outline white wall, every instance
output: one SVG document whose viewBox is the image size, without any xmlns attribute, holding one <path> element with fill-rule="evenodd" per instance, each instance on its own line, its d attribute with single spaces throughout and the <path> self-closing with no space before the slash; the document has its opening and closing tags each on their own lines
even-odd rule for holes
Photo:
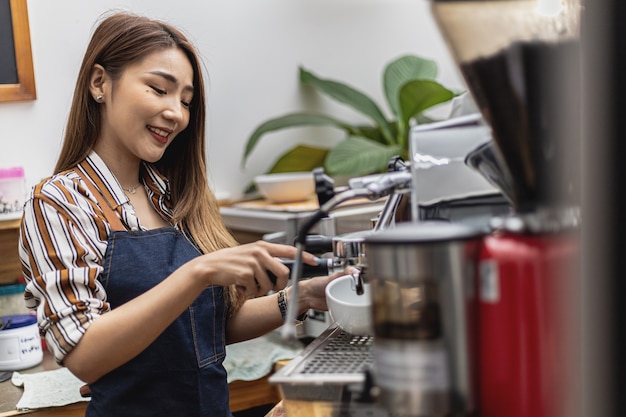
<svg viewBox="0 0 626 417">
<path fill-rule="evenodd" d="M 382 70 L 385 64 L 401 54 L 410 53 L 433 59 L 440 65 L 439 81 L 449 88 L 464 89 L 464 84 L 432 18 L 427 0 L 140 0 L 133 1 L 78 0 L 27 0 L 38 99 L 33 101 L 0 104 L 0 167 L 24 165 L 29 186 L 50 174 L 59 151 L 65 122 L 79 65 L 94 24 L 101 14 L 111 9 L 127 10 L 166 20 L 182 28 L 196 43 L 204 59 L 208 74 L 208 112 L 207 135 L 211 181 L 217 194 L 237 198 L 254 175 L 264 172 L 282 152 L 292 147 L 296 140 L 309 143 L 329 144 L 341 138 L 341 134 L 331 129 L 293 129 L 264 137 L 244 169 L 240 164 L 244 144 L 255 127 L 266 119 L 296 110 L 323 109 L 351 121 L 360 120 L 361 116 L 317 95 L 305 94 L 299 85 L 297 66 L 302 65 L 320 75 L 346 82 L 368 94 L 386 110 L 381 85 Z"/>
</svg>

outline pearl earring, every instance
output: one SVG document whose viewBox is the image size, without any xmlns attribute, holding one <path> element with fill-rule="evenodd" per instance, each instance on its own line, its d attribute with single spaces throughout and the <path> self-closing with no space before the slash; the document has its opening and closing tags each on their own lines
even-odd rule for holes
<svg viewBox="0 0 626 417">
<path fill-rule="evenodd" d="M 95 96 L 97 97 L 95 98 L 97 102 L 101 102 L 103 98 L 103 96 L 101 95 L 97 95 L 99 96 Z"/>
</svg>

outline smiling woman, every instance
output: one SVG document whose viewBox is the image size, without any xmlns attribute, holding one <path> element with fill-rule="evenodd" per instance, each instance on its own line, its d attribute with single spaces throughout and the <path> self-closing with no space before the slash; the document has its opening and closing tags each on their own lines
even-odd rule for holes
<svg viewBox="0 0 626 417">
<path fill-rule="evenodd" d="M 197 51 L 181 31 L 164 22 L 128 13 L 116 13 L 104 17 L 92 36 L 79 71 L 61 152 L 53 175 L 35 185 L 25 205 L 20 231 L 20 259 L 27 285 L 25 295 L 29 307 L 38 312 L 38 324 L 57 360 L 89 386 L 92 396 L 86 411 L 86 417 L 176 415 L 211 417 L 231 417 L 226 370 L 223 365 L 227 344 L 255 338 L 284 324 L 281 311 L 291 301 L 300 314 L 311 308 L 325 309 L 324 286 L 339 275 L 304 281 L 299 297 L 288 298 L 297 291 L 285 289 L 290 271 L 278 258 L 295 258 L 296 247 L 261 241 L 239 246 L 225 227 L 206 175 L 205 129 L 206 109 L 204 83 Z M 319 262 L 312 254 L 305 254 L 304 261 L 313 266 Z"/>
<path fill-rule="evenodd" d="M 0 62 L 0 102 L 30 100 L 36 99 L 36 92 L 31 49 L 29 23 L 26 0 L 0 0 L 0 54 L 3 58 Z"/>
</svg>

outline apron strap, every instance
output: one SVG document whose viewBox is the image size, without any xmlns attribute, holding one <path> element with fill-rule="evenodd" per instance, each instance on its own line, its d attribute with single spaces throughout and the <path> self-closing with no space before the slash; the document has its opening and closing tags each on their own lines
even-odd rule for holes
<svg viewBox="0 0 626 417">
<path fill-rule="evenodd" d="M 85 175 L 79 168 L 74 170 L 83 180 L 92 194 L 94 195 L 103 213 L 111 228 L 111 231 L 125 231 L 126 229 L 122 223 L 117 213 L 113 210 L 108 202 L 104 197 L 100 191 L 95 185 L 92 180 Z"/>
</svg>

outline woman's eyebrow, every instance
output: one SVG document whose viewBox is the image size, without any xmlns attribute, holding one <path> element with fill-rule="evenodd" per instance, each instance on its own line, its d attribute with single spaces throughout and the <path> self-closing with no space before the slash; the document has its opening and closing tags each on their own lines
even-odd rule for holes
<svg viewBox="0 0 626 417">
<path fill-rule="evenodd" d="M 149 74 L 159 76 L 176 85 L 180 84 L 178 79 L 176 77 L 169 73 L 163 71 L 157 70 L 153 71 L 150 71 Z M 194 87 L 192 85 L 188 85 L 184 87 L 184 91 L 185 90 L 193 92 L 194 91 Z"/>
</svg>

